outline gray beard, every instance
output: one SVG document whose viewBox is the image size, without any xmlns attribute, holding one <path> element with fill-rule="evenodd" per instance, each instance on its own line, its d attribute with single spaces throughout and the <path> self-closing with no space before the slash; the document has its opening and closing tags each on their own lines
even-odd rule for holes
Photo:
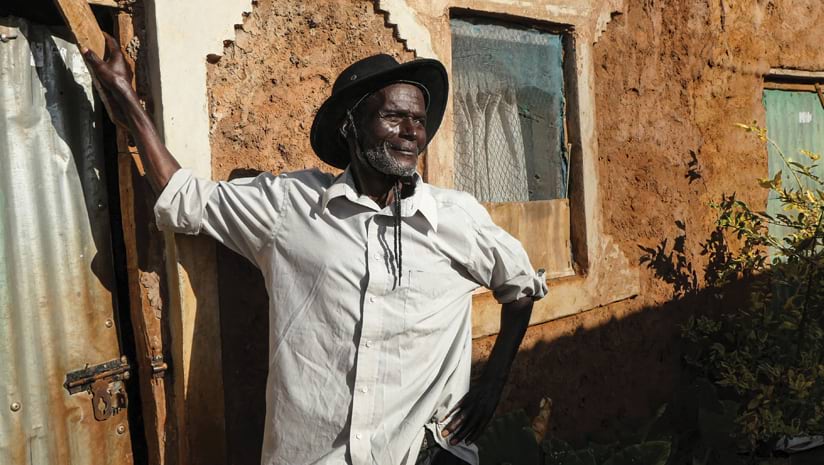
<svg viewBox="0 0 824 465">
<path fill-rule="evenodd" d="M 389 153 L 385 143 L 379 146 L 364 150 L 364 156 L 372 168 L 384 174 L 392 176 L 405 177 L 411 176 L 415 173 L 416 167 L 407 167 L 402 165 L 393 157 Z"/>
</svg>

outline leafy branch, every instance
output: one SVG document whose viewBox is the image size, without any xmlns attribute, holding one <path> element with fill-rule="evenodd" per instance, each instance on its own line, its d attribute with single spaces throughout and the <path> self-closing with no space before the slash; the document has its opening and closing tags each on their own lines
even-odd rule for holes
<svg viewBox="0 0 824 465">
<path fill-rule="evenodd" d="M 736 435 L 752 450 L 761 445 L 773 443 L 779 437 L 824 433 L 824 280 L 824 231 L 824 184 L 816 172 L 820 155 L 806 150 L 800 151 L 810 164 L 791 160 L 776 142 L 768 137 L 766 130 L 755 125 L 737 124 L 774 150 L 785 167 L 771 178 L 758 179 L 758 184 L 772 192 L 784 212 L 773 215 L 754 210 L 731 194 L 710 205 L 718 214 L 716 224 L 721 236 L 735 239 L 736 248 L 728 252 L 723 262 L 708 277 L 716 281 L 707 283 L 723 292 L 724 286 L 735 280 L 746 280 L 746 297 L 720 316 L 694 318 L 683 329 L 684 339 L 691 345 L 686 360 L 699 376 L 705 376 L 738 407 L 735 415 Z M 782 184 L 782 171 L 791 175 L 796 187 L 788 188 Z"/>
</svg>

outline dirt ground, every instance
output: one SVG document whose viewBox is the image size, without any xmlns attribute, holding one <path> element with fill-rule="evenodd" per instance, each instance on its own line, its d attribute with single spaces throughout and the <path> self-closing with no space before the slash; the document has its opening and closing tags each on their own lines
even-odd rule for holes
<svg viewBox="0 0 824 465">
<path fill-rule="evenodd" d="M 822 70 L 824 62 L 819 46 L 824 40 L 822 0 L 627 0 L 623 13 L 615 16 L 594 48 L 600 183 L 604 229 L 642 271 L 641 295 L 634 299 L 530 328 L 500 409 L 521 408 L 534 412 L 541 397 L 551 397 L 555 406 L 549 423 L 553 433 L 570 440 L 608 427 L 614 419 L 644 416 L 667 398 L 679 376 L 678 325 L 696 310 L 711 311 L 701 289 L 705 259 L 701 251 L 714 223 L 707 202 L 733 192 L 754 204 L 765 203 L 764 191 L 756 188 L 755 179 L 767 175 L 766 150 L 733 124 L 739 122 L 766 121 L 762 102 L 763 76 L 771 67 Z M 386 52 L 405 60 L 412 57 L 370 2 L 321 0 L 293 1 L 260 0 L 221 59 L 208 68 L 214 174 L 219 180 L 256 170 L 285 171 L 320 165 L 308 144 L 308 133 L 314 111 L 330 91 L 333 78 L 350 62 L 373 53 Z M 265 319 L 265 292 L 255 270 L 230 252 L 220 251 L 220 288 L 223 314 L 231 313 L 233 322 L 224 324 L 224 359 L 245 362 L 234 375 L 265 375 L 264 347 L 250 343 L 249 329 Z M 671 264 L 650 269 L 640 263 L 645 248 L 655 248 L 665 241 Z M 231 381 L 227 377 L 227 400 L 235 390 L 259 403 L 260 380 Z M 479 367 L 489 353 L 494 337 L 475 341 L 475 358 Z M 239 401 L 233 408 L 247 419 L 262 415 Z M 255 423 L 230 422 L 230 435 L 248 427 L 253 432 Z M 238 306 L 252 308 L 248 318 L 239 317 Z M 266 335 L 252 328 L 252 340 Z"/>
</svg>

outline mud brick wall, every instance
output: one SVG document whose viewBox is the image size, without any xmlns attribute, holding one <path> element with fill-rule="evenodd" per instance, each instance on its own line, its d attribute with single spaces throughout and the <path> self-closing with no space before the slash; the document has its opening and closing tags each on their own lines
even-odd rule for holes
<svg viewBox="0 0 824 465">
<path fill-rule="evenodd" d="M 213 169 L 215 179 L 228 179 L 234 169 L 243 168 L 281 172 L 316 167 L 328 170 L 333 169 L 318 160 L 309 144 L 309 133 L 314 113 L 329 94 L 335 78 L 347 66 L 358 59 L 379 53 L 387 53 L 404 62 L 415 57 L 394 36 L 394 30 L 385 26 L 383 15 L 376 12 L 370 1 L 352 1 L 342 2 L 327 0 L 290 1 L 261 0 L 237 30 L 234 42 L 225 49 L 225 55 L 209 69 L 210 112 L 212 129 Z"/>
</svg>

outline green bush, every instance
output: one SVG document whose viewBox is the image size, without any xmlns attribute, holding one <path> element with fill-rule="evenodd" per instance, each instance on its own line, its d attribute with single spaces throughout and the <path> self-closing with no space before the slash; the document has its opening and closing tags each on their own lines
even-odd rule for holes
<svg viewBox="0 0 824 465">
<path fill-rule="evenodd" d="M 776 149 L 793 181 L 790 187 L 783 185 L 781 171 L 770 179 L 759 180 L 759 184 L 775 196 L 783 207 L 783 212 L 775 215 L 753 209 L 732 194 L 711 205 L 718 213 L 717 225 L 725 241 L 736 245 L 715 256 L 713 268 L 707 274 L 708 284 L 722 294 L 730 284 L 743 281 L 746 285 L 743 298 L 720 316 L 694 318 L 684 327 L 683 336 L 689 343 L 686 353 L 687 363 L 716 386 L 722 397 L 736 402 L 734 435 L 751 450 L 785 436 L 816 434 L 824 433 L 824 274 L 824 229 L 822 222 L 824 203 L 824 183 L 814 172 L 819 155 L 806 151 L 800 153 L 809 160 L 805 164 L 790 159 L 767 136 L 765 130 L 755 126 L 740 125 Z"/>
</svg>

